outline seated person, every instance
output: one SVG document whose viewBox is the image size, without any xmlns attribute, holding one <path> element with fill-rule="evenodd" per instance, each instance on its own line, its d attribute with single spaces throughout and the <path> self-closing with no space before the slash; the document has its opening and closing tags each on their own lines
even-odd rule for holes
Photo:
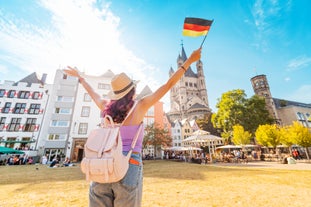
<svg viewBox="0 0 311 207">
<path fill-rule="evenodd" d="M 296 160 L 291 156 L 290 156 L 288 157 L 287 158 L 287 163 L 290 164 L 296 164 Z"/>
<path fill-rule="evenodd" d="M 58 162 L 58 160 L 54 158 L 50 164 L 49 168 L 50 167 L 58 167 L 59 160 Z"/>
<path fill-rule="evenodd" d="M 71 163 L 69 158 L 67 156 L 63 163 L 63 164 L 66 168 L 67 166 L 71 166 Z"/>
</svg>

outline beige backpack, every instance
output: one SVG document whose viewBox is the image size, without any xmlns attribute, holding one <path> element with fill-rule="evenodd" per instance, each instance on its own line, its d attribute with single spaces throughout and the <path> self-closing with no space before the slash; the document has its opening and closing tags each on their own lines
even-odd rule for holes
<svg viewBox="0 0 311 207">
<path fill-rule="evenodd" d="M 120 133 L 120 128 L 123 124 L 115 124 L 110 116 L 106 115 L 104 120 L 109 120 L 109 123 L 103 122 L 103 127 L 91 131 L 84 148 L 85 156 L 81 163 L 81 168 L 82 172 L 86 175 L 86 180 L 91 181 L 102 183 L 109 183 L 116 182 L 122 179 L 125 175 L 128 169 L 129 165 L 129 160 L 143 125 L 141 124 L 132 142 L 131 149 L 127 155 L 123 155 L 122 148 L 122 141 Z M 131 110 L 128 114 L 124 121 L 133 110 L 134 105 Z"/>
</svg>

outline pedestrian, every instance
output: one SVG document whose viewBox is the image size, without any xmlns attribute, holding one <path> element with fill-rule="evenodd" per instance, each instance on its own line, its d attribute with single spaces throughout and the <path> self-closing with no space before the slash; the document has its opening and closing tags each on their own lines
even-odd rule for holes
<svg viewBox="0 0 311 207">
<path fill-rule="evenodd" d="M 201 56 L 201 47 L 193 52 L 189 58 L 185 61 L 169 79 L 165 84 L 158 88 L 155 92 L 136 101 L 134 99 L 135 95 L 136 83 L 128 77 L 125 73 L 121 73 L 114 76 L 111 81 L 111 86 L 112 90 L 108 95 L 110 100 L 103 99 L 101 95 L 94 90 L 80 74 L 78 69 L 69 66 L 64 71 L 66 74 L 78 78 L 79 82 L 85 89 L 102 112 L 102 116 L 110 115 L 115 123 L 123 123 L 120 129 L 121 136 L 122 138 L 123 150 L 126 154 L 130 150 L 130 146 L 136 132 L 143 121 L 145 115 L 149 108 L 153 106 L 157 102 L 179 81 L 192 63 L 199 60 Z M 91 182 L 89 193 L 89 206 L 94 207 L 113 207 L 137 207 L 141 206 L 143 177 L 142 176 L 142 156 L 141 156 L 143 136 L 143 131 L 141 131 L 131 157 L 129 168 L 124 178 L 117 182 L 113 183 L 103 183 Z M 124 120 L 127 114 L 133 106 L 134 107 L 132 113 Z"/>
</svg>

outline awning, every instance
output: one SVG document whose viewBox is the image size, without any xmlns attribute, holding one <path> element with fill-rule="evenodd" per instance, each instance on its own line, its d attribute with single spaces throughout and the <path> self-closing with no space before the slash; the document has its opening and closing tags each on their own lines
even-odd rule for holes
<svg viewBox="0 0 311 207">
<path fill-rule="evenodd" d="M 18 150 L 17 150 L 10 148 L 0 146 L 0 154 L 24 154 L 25 152 Z"/>
</svg>

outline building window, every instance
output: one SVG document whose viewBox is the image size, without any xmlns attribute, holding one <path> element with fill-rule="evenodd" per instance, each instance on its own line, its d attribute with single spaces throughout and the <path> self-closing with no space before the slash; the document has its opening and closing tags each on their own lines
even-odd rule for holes
<svg viewBox="0 0 311 207">
<path fill-rule="evenodd" d="M 67 79 L 68 75 L 67 77 L 67 74 L 63 74 L 63 79 Z"/>
<path fill-rule="evenodd" d="M 40 104 L 31 104 L 29 109 L 28 114 L 39 114 L 40 110 Z"/>
<path fill-rule="evenodd" d="M 3 97 L 5 93 L 5 90 L 4 89 L 0 89 L 0 97 Z"/>
<path fill-rule="evenodd" d="M 14 110 L 13 108 L 13 113 L 18 114 L 23 114 L 25 112 L 26 104 L 27 103 L 16 103 Z"/>
<path fill-rule="evenodd" d="M 8 93 L 7 97 L 10 98 L 14 98 L 15 94 L 16 91 L 14 90 L 10 90 Z"/>
<path fill-rule="evenodd" d="M 39 99 L 40 93 L 38 92 L 33 92 L 32 97 L 32 99 Z"/>
<path fill-rule="evenodd" d="M 57 99 L 57 101 L 62 102 L 73 102 L 74 101 L 74 97 L 70 96 L 58 96 Z"/>
<path fill-rule="evenodd" d="M 80 123 L 79 126 L 78 134 L 87 134 L 88 124 L 89 123 Z"/>
<path fill-rule="evenodd" d="M 23 99 L 28 99 L 30 95 L 30 92 L 28 91 L 20 91 L 18 94 L 18 98 Z"/>
<path fill-rule="evenodd" d="M 66 134 L 49 134 L 48 139 L 49 140 L 65 140 L 66 138 Z"/>
<path fill-rule="evenodd" d="M 83 106 L 82 109 L 81 113 L 81 117 L 89 117 L 90 113 L 90 107 L 86 106 Z"/>
<path fill-rule="evenodd" d="M 151 107 L 147 112 L 147 116 L 154 116 L 154 107 Z"/>
<path fill-rule="evenodd" d="M 55 114 L 71 114 L 71 109 L 69 108 L 55 108 Z"/>
<path fill-rule="evenodd" d="M 110 85 L 109 84 L 99 83 L 98 84 L 98 89 L 105 89 L 110 90 Z"/>
<path fill-rule="evenodd" d="M 69 125 L 69 121 L 57 120 L 52 120 L 51 125 L 51 126 L 56 127 L 68 127 Z"/>
<path fill-rule="evenodd" d="M 197 84 L 195 83 L 194 82 L 194 87 L 197 88 Z"/>
<path fill-rule="evenodd" d="M 9 113 L 11 105 L 11 102 L 6 102 L 3 108 L 2 109 L 2 113 Z"/>
<path fill-rule="evenodd" d="M 19 131 L 20 126 L 21 118 L 13 118 L 12 117 L 11 122 L 8 127 L 8 131 Z"/>
<path fill-rule="evenodd" d="M 87 93 L 85 93 L 84 96 L 84 101 L 87 102 L 91 102 L 91 98 L 89 94 Z"/>
<path fill-rule="evenodd" d="M 305 119 L 302 113 L 301 112 L 297 112 L 297 119 L 300 121 L 304 121 Z"/>
<path fill-rule="evenodd" d="M 0 131 L 4 131 L 3 130 L 5 126 L 6 117 L 1 117 L 0 120 Z"/>
<path fill-rule="evenodd" d="M 27 118 L 26 123 L 24 127 L 24 131 L 30 132 L 34 132 L 35 131 L 36 123 L 37 119 L 35 118 Z"/>
</svg>

